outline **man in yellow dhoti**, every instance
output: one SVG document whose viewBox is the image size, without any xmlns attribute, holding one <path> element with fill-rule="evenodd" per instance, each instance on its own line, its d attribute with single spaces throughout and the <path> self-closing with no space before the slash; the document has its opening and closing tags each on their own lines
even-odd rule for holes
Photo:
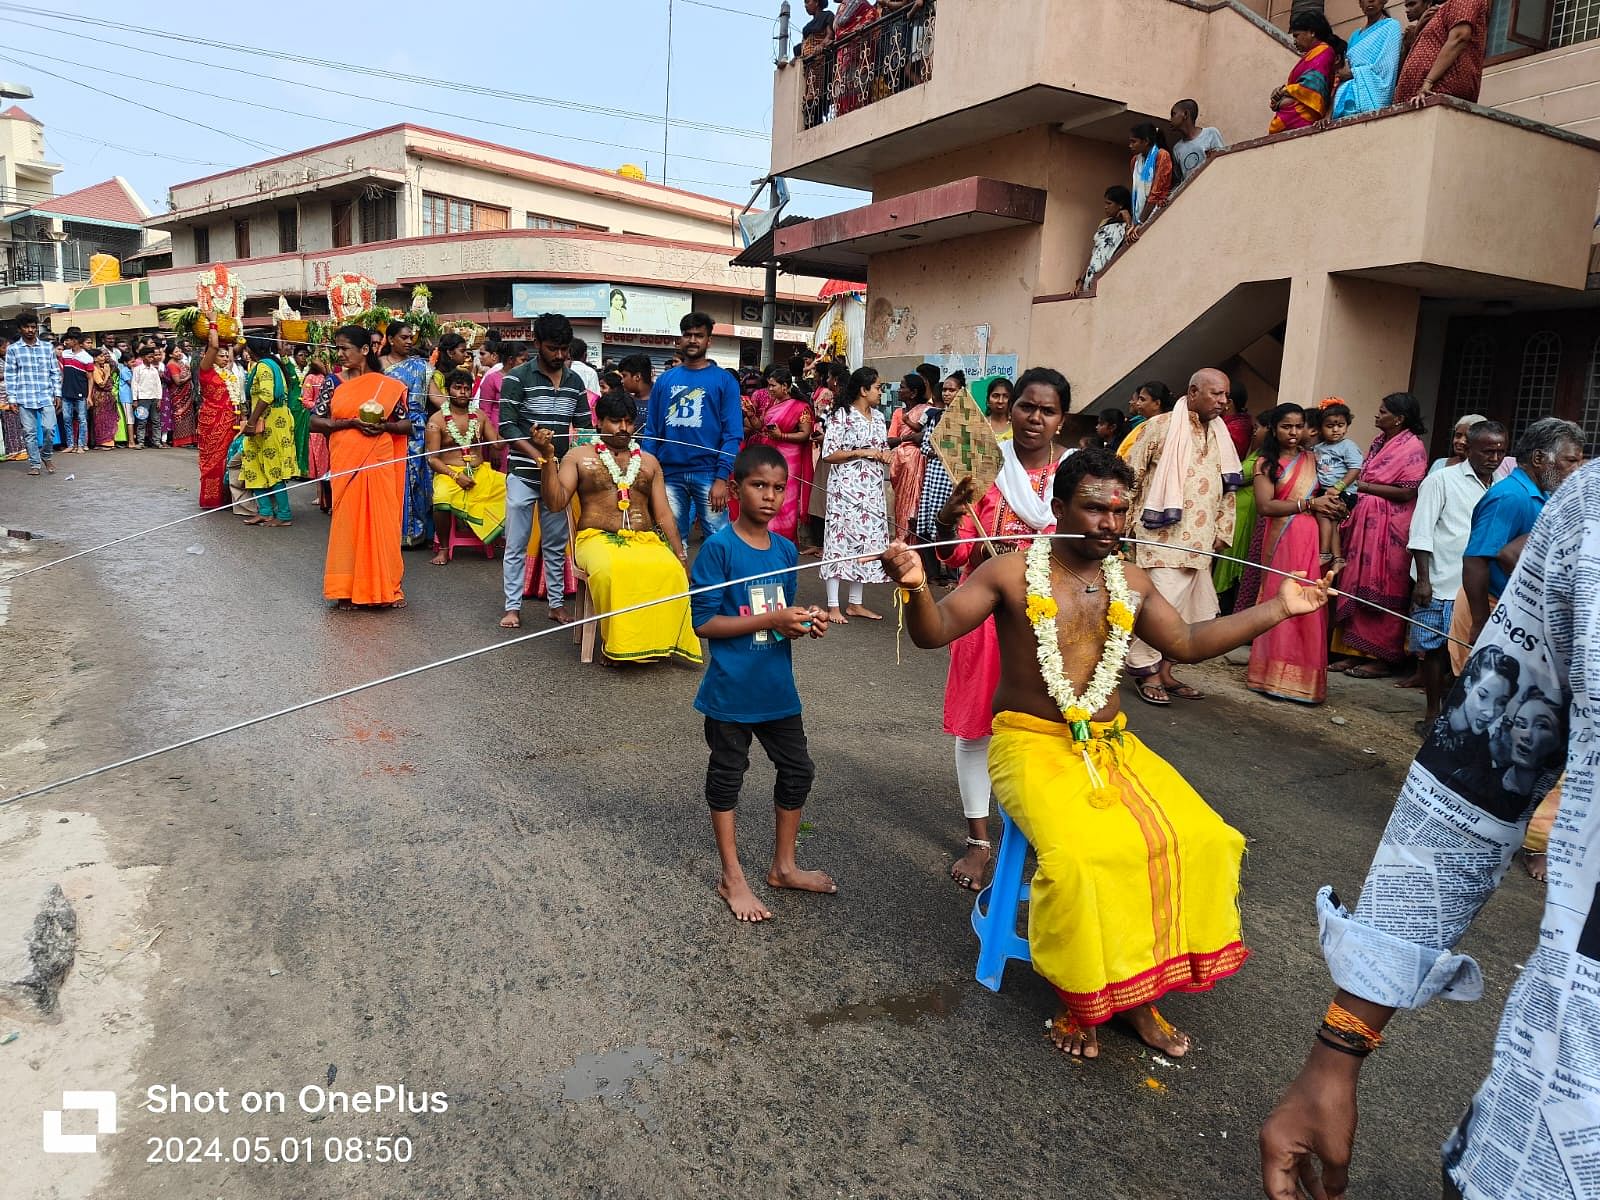
<svg viewBox="0 0 1600 1200">
<path fill-rule="evenodd" d="M 1190 1041 L 1162 1018 L 1152 1003 L 1169 991 L 1201 991 L 1240 968 L 1247 955 L 1241 935 L 1237 888 L 1245 838 L 1221 819 L 1173 769 L 1126 730 L 1117 687 L 1133 633 L 1174 662 L 1195 663 L 1244 644 L 1283 620 L 1326 605 L 1330 581 L 1285 581 L 1277 599 L 1222 619 L 1186 624 L 1142 570 L 1117 558 L 1135 480 L 1129 467 L 1108 450 L 1094 448 L 1064 459 L 1056 475 L 1052 508 L 1061 539 L 1036 538 L 1026 552 L 1005 554 L 986 562 L 940 604 L 933 601 L 917 552 L 897 542 L 883 556 L 890 576 L 901 585 L 907 629 L 919 647 L 942 647 L 995 616 L 1001 660 L 989 765 L 994 795 L 1034 847 L 1038 858 L 1029 907 L 1029 939 L 1033 967 L 1056 987 L 1064 1009 L 1050 1027 L 1054 1044 L 1074 1056 L 1098 1056 L 1097 1026 L 1120 1014 L 1146 1044 L 1173 1057 L 1186 1053 Z"/>
<path fill-rule="evenodd" d="M 449 402 L 429 417 L 425 432 L 425 447 L 433 477 L 433 507 L 435 512 L 434 565 L 448 564 L 448 532 L 453 522 L 468 526 L 486 547 L 503 534 L 506 517 L 506 477 L 486 462 L 484 454 L 487 427 L 471 398 L 472 376 L 463 370 L 452 370 L 446 379 Z"/>
<path fill-rule="evenodd" d="M 557 463 L 553 437 L 544 429 L 534 429 L 531 440 L 542 457 L 542 493 L 547 506 L 560 510 L 576 493 L 580 508 L 573 559 L 587 576 L 589 592 L 599 612 L 611 612 L 687 591 L 686 553 L 669 505 L 660 463 L 632 440 L 636 413 L 630 399 L 618 393 L 606 393 L 595 404 L 600 442 L 575 448 Z M 674 657 L 698 665 L 703 657 L 693 628 L 687 596 L 600 619 L 603 656 L 615 662 L 646 662 Z"/>
</svg>

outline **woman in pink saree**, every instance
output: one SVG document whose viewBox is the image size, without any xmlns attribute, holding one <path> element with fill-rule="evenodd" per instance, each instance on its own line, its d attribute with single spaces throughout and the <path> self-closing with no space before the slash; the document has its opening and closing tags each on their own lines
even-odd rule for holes
<svg viewBox="0 0 1600 1200">
<path fill-rule="evenodd" d="M 787 462 L 789 475 L 782 508 L 768 527 L 792 541 L 797 540 L 800 522 L 808 511 L 813 483 L 813 468 L 811 443 L 812 417 L 810 404 L 793 389 L 792 376 L 786 368 L 774 366 L 767 371 L 767 387 L 756 392 L 749 403 L 754 429 L 746 444 L 767 444 L 777 449 Z"/>
<path fill-rule="evenodd" d="M 1324 119 L 1330 113 L 1336 74 L 1347 52 L 1346 43 L 1334 34 L 1325 16 L 1318 12 L 1301 11 L 1292 16 L 1288 29 L 1300 57 L 1285 83 L 1273 92 L 1271 102 L 1274 115 L 1269 125 L 1269 135 L 1311 126 Z"/>
<path fill-rule="evenodd" d="M 1405 658 L 1406 624 L 1399 616 L 1391 616 L 1358 601 L 1367 601 L 1401 613 L 1408 611 L 1411 586 L 1408 540 L 1418 487 L 1428 472 L 1427 450 L 1420 437 L 1426 431 L 1416 398 L 1408 393 L 1393 393 L 1382 400 L 1375 422 L 1380 432 L 1370 448 L 1357 485 L 1358 498 L 1342 532 L 1348 564 L 1338 579 L 1340 594 L 1335 611 L 1336 634 L 1333 649 L 1340 654 L 1363 656 L 1377 661 L 1356 666 L 1346 663 L 1333 666 L 1359 678 L 1377 678 L 1391 673 Z"/>
<path fill-rule="evenodd" d="M 1253 497 L 1262 526 L 1259 544 L 1263 563 L 1278 572 L 1304 572 L 1309 579 L 1320 573 L 1317 506 L 1325 507 L 1330 515 L 1338 510 L 1337 501 L 1316 498 L 1316 456 L 1298 448 L 1305 429 L 1304 414 L 1299 405 L 1281 404 L 1269 414 L 1268 436 L 1257 458 Z M 1326 700 L 1328 631 L 1325 610 L 1284 621 L 1252 642 L 1246 681 L 1249 688 L 1270 697 L 1314 705 Z M 1241 607 L 1275 598 L 1280 577 L 1256 570 L 1246 582 L 1251 594 L 1240 593 Z"/>
<path fill-rule="evenodd" d="M 915 537 L 917 512 L 921 497 L 926 460 L 921 450 L 925 418 L 929 408 L 926 379 L 912 372 L 903 378 L 899 389 L 903 407 L 895 409 L 889 428 L 889 442 L 893 455 L 890 476 L 894 499 L 891 533 L 894 537 L 912 541 Z"/>
</svg>

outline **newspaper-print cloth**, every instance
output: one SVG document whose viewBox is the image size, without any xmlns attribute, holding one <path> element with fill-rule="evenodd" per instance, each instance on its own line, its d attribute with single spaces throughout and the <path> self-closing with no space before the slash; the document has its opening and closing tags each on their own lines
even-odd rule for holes
<svg viewBox="0 0 1600 1200">
<path fill-rule="evenodd" d="M 1476 1000 L 1482 993 L 1482 974 L 1472 958 L 1451 951 L 1495 889 L 1520 845 L 1531 812 L 1566 767 L 1566 781 L 1549 847 L 1548 892 L 1537 945 L 1513 986 L 1496 1038 L 1490 1072 L 1443 1151 L 1445 1169 L 1466 1200 L 1577 1200 L 1600 1195 L 1600 812 L 1595 807 L 1596 769 L 1600 762 L 1600 462 L 1578 471 L 1550 500 L 1467 667 L 1409 772 L 1352 916 L 1326 887 L 1317 898 L 1323 951 L 1337 986 L 1381 1005 L 1413 1009 L 1434 998 Z"/>
</svg>

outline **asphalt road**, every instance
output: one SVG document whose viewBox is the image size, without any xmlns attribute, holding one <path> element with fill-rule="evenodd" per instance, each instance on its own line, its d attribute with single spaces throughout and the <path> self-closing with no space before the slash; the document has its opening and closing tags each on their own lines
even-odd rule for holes
<svg viewBox="0 0 1600 1200">
<path fill-rule="evenodd" d="M 1330 707 L 1311 712 L 1250 698 L 1224 664 L 1193 670 L 1212 698 L 1155 711 L 1125 692 L 1131 724 L 1251 840 L 1243 884 L 1249 964 L 1210 995 L 1169 998 L 1162 1010 L 1198 1042 L 1182 1065 L 1167 1068 L 1115 1030 L 1092 1066 L 1062 1060 L 1043 1039 L 1050 992 L 1024 965 L 1013 965 L 998 996 L 974 983 L 970 901 L 945 875 L 961 833 L 950 742 L 938 731 L 945 657 L 896 645 L 893 626 L 857 622 L 795 652 L 818 777 L 800 860 L 835 874 L 838 897 L 772 896 L 776 920 L 759 929 L 735 925 L 715 896 L 716 861 L 700 791 L 705 759 L 692 670 L 582 667 L 567 636 L 549 637 L 244 731 L 0 811 L 0 845 L 69 810 L 103 827 L 109 863 L 146 879 L 131 952 L 150 969 L 126 1007 L 129 1029 L 85 1033 L 129 1050 L 119 1133 L 103 1140 L 99 1174 L 74 1175 L 37 1150 L 38 1115 L 0 1087 L 0 1126 L 21 1131 L 13 1160 L 31 1195 L 119 1197 L 934 1196 L 1248 1197 L 1259 1193 L 1255 1131 L 1300 1060 L 1331 988 L 1317 948 L 1312 896 L 1325 880 L 1352 901 L 1410 755 L 1416 694 L 1342 680 Z M 408 553 L 406 610 L 341 615 L 319 599 L 325 524 L 307 490 L 296 493 L 294 528 L 268 532 L 214 515 L 7 585 L 4 780 L 8 792 L 476 645 L 498 642 L 498 565 L 466 557 L 441 570 Z M 1534 940 L 1542 893 L 1516 870 L 1467 941 L 1489 980 L 1486 1000 L 1404 1016 L 1367 1068 L 1354 1197 L 1437 1196 L 1437 1150 L 1482 1075 L 1504 994 Z M 0 526 L 43 534 L 5 560 L 16 568 L 193 511 L 193 455 L 179 451 L 79 455 L 51 479 L 0 466 Z M 151 1163 L 151 1137 L 293 1140 L 325 1160 L 328 1139 L 363 1138 L 360 1163 Z M 445 1092 L 447 1112 L 327 1115 L 295 1111 L 303 1086 L 355 1092 L 401 1083 L 413 1093 Z M 89 1087 L 42 1025 L 0 1052 L 0 1076 L 51 1088 Z M 758 874 L 771 840 L 770 771 L 758 755 L 740 812 L 746 870 Z M 230 1090 L 231 1114 L 165 1116 L 140 1105 L 148 1086 Z M 248 1088 L 284 1092 L 289 1112 L 246 1115 L 235 1107 Z M 93 1000 L 94 983 L 75 975 L 61 997 L 67 1019 Z M 377 1137 L 409 1136 L 409 1164 L 378 1163 Z"/>
</svg>

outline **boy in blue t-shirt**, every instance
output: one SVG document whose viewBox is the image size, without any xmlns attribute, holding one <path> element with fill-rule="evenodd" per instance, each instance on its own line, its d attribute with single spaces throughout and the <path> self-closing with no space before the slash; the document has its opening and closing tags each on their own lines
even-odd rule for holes
<svg viewBox="0 0 1600 1200">
<path fill-rule="evenodd" d="M 771 446 L 753 445 L 738 453 L 732 474 L 740 506 L 738 519 L 714 533 L 703 544 L 690 573 L 693 589 L 712 588 L 691 598 L 694 633 L 709 640 L 710 658 L 694 707 L 705 715 L 705 735 L 710 753 L 706 781 L 706 794 L 722 870 L 718 891 L 739 921 L 765 921 L 772 916 L 751 891 L 737 857 L 734 812 L 748 765 L 752 737 L 759 741 L 775 769 L 776 842 L 767 882 L 773 887 L 830 894 L 838 888 L 824 872 L 799 870 L 794 855 L 802 810 L 814 779 L 792 667 L 792 639 L 824 636 L 828 621 L 822 609 L 790 605 L 798 559 L 795 544 L 767 528 L 782 507 L 789 474 L 783 457 Z"/>
</svg>

